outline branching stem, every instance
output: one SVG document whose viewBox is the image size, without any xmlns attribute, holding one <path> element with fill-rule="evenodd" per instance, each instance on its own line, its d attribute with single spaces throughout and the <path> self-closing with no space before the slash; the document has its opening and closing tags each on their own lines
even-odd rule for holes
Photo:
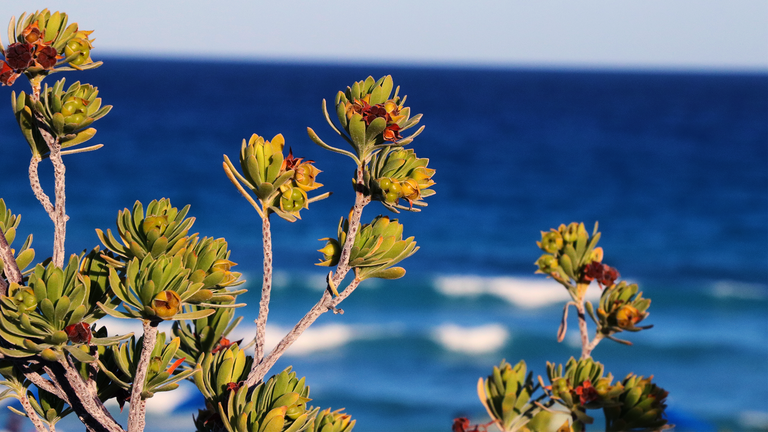
<svg viewBox="0 0 768 432">
<path fill-rule="evenodd" d="M 4 265 L 4 270 L 9 282 L 21 284 L 22 280 L 22 276 L 15 259 L 12 251 L 2 230 L 0 230 L 0 257 L 3 261 Z M 0 295 L 7 295 L 7 286 L 4 281 L 0 277 Z"/>
<path fill-rule="evenodd" d="M 322 297 L 306 314 L 267 356 L 260 361 L 254 361 L 246 383 L 250 388 L 261 382 L 272 367 L 283 354 L 320 315 L 332 310 L 355 290 L 360 283 L 359 279 L 355 278 L 335 299 L 331 293 L 330 289 L 325 290 Z M 336 271 L 331 280 L 334 286 L 339 286 L 349 272 L 349 258 L 357 233 L 360 228 L 360 219 L 363 213 L 363 209 L 372 199 L 365 194 L 363 179 L 364 166 L 360 165 L 357 169 L 355 189 L 355 204 L 349 219 L 349 227 L 347 231 L 347 238 L 341 251 Z M 265 282 L 267 273 L 266 268 L 267 258 L 265 253 L 264 261 L 265 265 Z M 259 343 L 257 338 L 256 347 L 259 355 Z M 258 311 L 261 315 L 261 305 Z M 264 299 L 262 290 L 262 303 Z"/>
<path fill-rule="evenodd" d="M 35 427 L 38 432 L 50 432 L 42 420 L 37 414 L 31 405 L 28 398 L 26 394 L 20 393 L 18 399 L 21 405 L 26 413 L 28 417 Z M 25 393 L 26 389 L 23 390 Z"/>
<path fill-rule="evenodd" d="M 582 349 L 581 359 L 584 359 L 590 357 L 591 348 L 589 348 L 590 344 L 586 319 L 584 302 L 583 298 L 576 302 L 577 313 L 579 322 L 579 328 L 581 337 L 581 341 Z"/>
<path fill-rule="evenodd" d="M 346 240 L 340 255 L 339 262 L 337 266 L 336 272 L 332 279 L 334 286 L 339 286 L 346 276 L 350 269 L 349 262 L 351 251 L 357 234 L 360 227 L 360 223 L 364 207 L 371 201 L 370 196 L 366 196 L 364 192 L 364 166 L 360 165 L 356 172 L 356 194 L 355 203 L 350 216 Z"/>
<path fill-rule="evenodd" d="M 269 306 L 272 284 L 272 274 L 273 261 L 271 233 L 269 215 L 267 212 L 262 219 L 263 257 L 263 278 L 262 293 L 259 308 L 259 314 L 256 323 L 257 329 L 254 364 L 257 365 L 262 361 L 264 354 L 264 347 L 266 339 L 266 326 L 269 310 Z"/>
<path fill-rule="evenodd" d="M 156 324 L 146 320 L 143 323 L 143 345 L 139 361 L 136 368 L 136 374 L 133 381 L 130 403 L 130 407 L 128 427 L 128 432 L 142 432 L 145 427 L 146 401 L 142 396 L 148 368 L 154 348 L 156 343 L 158 330 Z"/>
<path fill-rule="evenodd" d="M 39 373 L 31 369 L 25 361 L 18 361 L 14 363 L 20 369 L 27 379 L 40 389 L 44 390 L 62 399 L 67 399 L 66 396 L 60 387 L 56 386 L 51 382 L 42 377 Z"/>
<path fill-rule="evenodd" d="M 251 370 L 246 385 L 253 386 L 261 382 L 271 368 L 284 353 L 299 337 L 304 331 L 316 321 L 318 317 L 324 313 L 335 309 L 338 304 L 349 296 L 357 287 L 361 281 L 356 278 L 338 295 L 340 296 L 334 298 L 329 290 L 324 291 L 323 296 L 280 342 L 264 360 Z"/>
<path fill-rule="evenodd" d="M 58 267 L 63 268 L 65 254 L 65 250 L 64 246 L 66 234 L 66 226 L 68 218 L 65 208 L 66 203 L 65 190 L 65 176 L 66 168 L 61 157 L 61 146 L 58 139 L 54 139 L 52 146 L 49 142 L 51 151 L 50 158 L 54 168 L 56 211 L 53 260 L 54 264 Z"/>
<path fill-rule="evenodd" d="M 86 384 L 73 364 L 67 359 L 61 359 L 58 364 L 63 370 L 64 381 L 58 377 L 62 372 L 49 367 L 44 368 L 56 387 L 60 388 L 65 395 L 64 401 L 73 408 L 81 421 L 89 432 L 125 432 L 122 428 L 113 418 L 96 394 L 92 393 L 90 387 Z"/>
<path fill-rule="evenodd" d="M 66 168 L 61 157 L 61 143 L 51 132 L 45 124 L 43 114 L 35 110 L 34 118 L 37 128 L 50 151 L 49 157 L 54 169 L 55 206 L 51 209 L 50 200 L 42 191 L 37 174 L 37 165 L 39 157 L 34 156 L 30 164 L 30 181 L 34 192 L 53 221 L 55 226 L 54 237 L 53 260 L 54 265 L 61 268 L 63 267 L 65 252 L 64 245 L 66 234 L 66 224 L 68 218 L 66 214 L 65 177 Z"/>
<path fill-rule="evenodd" d="M 46 212 L 55 224 L 56 219 L 54 207 L 49 198 L 44 192 L 40 183 L 38 172 L 38 166 L 41 160 L 40 156 L 34 155 L 33 156 L 30 161 L 29 170 L 29 178 L 31 187 L 35 196 L 41 204 Z"/>
</svg>

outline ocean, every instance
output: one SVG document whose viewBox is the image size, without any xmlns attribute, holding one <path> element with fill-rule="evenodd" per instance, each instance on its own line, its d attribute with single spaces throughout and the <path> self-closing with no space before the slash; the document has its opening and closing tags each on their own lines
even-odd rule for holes
<svg viewBox="0 0 768 432">
<path fill-rule="evenodd" d="M 273 374 L 290 365 L 310 386 L 314 406 L 344 408 L 357 420 L 356 431 L 436 432 L 449 430 L 454 416 L 470 416 L 476 423 L 486 417 L 476 394 L 476 382 L 504 359 L 514 364 L 522 358 L 536 375 L 546 375 L 546 361 L 563 363 L 580 352 L 576 332 L 558 344 L 555 337 L 566 292 L 555 282 L 534 274 L 541 231 L 572 221 L 599 222 L 606 261 L 651 298 L 650 330 L 628 335 L 633 347 L 602 341 L 593 354 L 618 379 L 631 372 L 647 376 L 669 391 L 667 415 L 678 431 L 761 430 L 768 428 L 768 101 L 768 74 L 757 74 L 406 67 L 402 66 L 174 61 L 151 58 L 106 58 L 102 68 L 65 77 L 96 85 L 112 112 L 94 124 L 99 132 L 91 142 L 106 144 L 100 151 L 67 157 L 68 252 L 75 253 L 99 244 L 94 228 L 114 229 L 117 210 L 167 196 L 177 208 L 190 203 L 195 232 L 228 240 L 237 269 L 248 279 L 243 321 L 234 339 L 253 337 L 261 275 L 260 218 L 229 182 L 221 167 L 224 154 L 236 159 L 243 139 L 254 133 L 270 138 L 281 132 L 295 155 L 314 160 L 322 171 L 317 180 L 335 195 L 310 207 L 295 224 L 273 218 L 276 272 L 268 338 L 274 344 L 320 298 L 325 268 L 318 267 L 320 238 L 334 236 L 339 218 L 347 213 L 354 197 L 350 184 L 354 168 L 346 157 L 324 151 L 309 140 L 305 129 L 310 126 L 329 144 L 344 146 L 322 117 L 321 103 L 357 80 L 391 74 L 414 113 L 423 113 L 424 133 L 410 146 L 436 170 L 436 193 L 422 212 L 396 215 L 422 249 L 403 263 L 407 275 L 398 281 L 366 281 L 342 306 L 345 315 L 325 314 L 275 366 Z M 53 226 L 29 190 L 26 172 L 30 154 L 8 107 L 0 119 L 0 196 L 14 212 L 23 214 L 19 238 L 33 232 L 38 258 L 50 253 Z M 149 431 L 193 430 L 192 417 L 203 404 L 192 385 L 149 400 Z M 0 100 L 29 87 L 20 79 L 13 88 L 0 88 Z M 369 205 L 362 220 L 389 213 L 381 205 Z M 41 164 L 44 188 L 52 190 L 49 163 Z M 56 430 L 81 430 L 74 418 L 65 420 Z"/>
</svg>

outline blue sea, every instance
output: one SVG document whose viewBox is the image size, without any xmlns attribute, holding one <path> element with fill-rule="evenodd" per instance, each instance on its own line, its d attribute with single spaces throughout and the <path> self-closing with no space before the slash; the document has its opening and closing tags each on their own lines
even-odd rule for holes
<svg viewBox="0 0 768 432">
<path fill-rule="evenodd" d="M 320 105 L 357 80 L 391 74 L 414 113 L 423 113 L 424 132 L 411 146 L 437 170 L 435 194 L 421 213 L 397 216 L 422 249 L 403 264 L 408 274 L 398 281 L 366 281 L 342 306 L 344 315 L 325 314 L 275 367 L 275 373 L 290 365 L 312 388 L 313 405 L 346 409 L 357 421 L 356 431 L 436 432 L 449 430 L 454 416 L 469 416 L 474 422 L 485 421 L 484 409 L 476 397 L 476 382 L 502 360 L 526 360 L 529 369 L 544 376 L 547 361 L 563 363 L 580 352 L 575 319 L 563 344 L 555 340 L 566 293 L 558 284 L 534 273 L 540 232 L 570 221 L 599 222 L 606 261 L 651 298 L 650 330 L 628 335 L 631 347 L 604 340 L 593 354 L 618 379 L 631 372 L 647 376 L 669 391 L 667 415 L 678 431 L 767 430 L 768 420 L 768 74 L 756 74 L 405 67 L 399 66 L 167 61 L 151 58 L 107 58 L 102 68 L 65 77 L 98 85 L 103 101 L 115 109 L 94 125 L 99 130 L 93 142 L 106 144 L 100 151 L 67 157 L 68 251 L 75 253 L 99 244 L 94 228 L 114 229 L 117 210 L 167 196 L 178 208 L 190 203 L 196 231 L 205 236 L 225 237 L 251 292 L 245 295 L 244 321 L 233 337 L 253 337 L 261 275 L 260 218 L 226 178 L 221 167 L 224 154 L 236 159 L 243 139 L 254 133 L 270 138 L 281 132 L 295 155 L 314 160 L 323 173 L 317 179 L 334 195 L 302 212 L 302 220 L 292 224 L 274 218 L 275 281 L 268 336 L 273 345 L 322 295 L 324 268 L 314 266 L 323 237 L 335 236 L 338 219 L 349 211 L 353 198 L 351 160 L 318 148 L 305 134 L 310 126 L 329 144 L 345 145 L 325 123 Z M 8 107 L 0 120 L 0 195 L 14 212 L 23 214 L 20 237 L 33 232 L 38 258 L 50 254 L 53 226 L 31 193 L 26 174 L 30 154 Z M 192 417 L 203 404 L 192 385 L 149 401 L 149 431 L 193 431 Z M 21 79 L 13 89 L 0 88 L 0 100 L 9 101 L 11 91 L 29 90 Z M 45 188 L 53 191 L 48 161 L 40 165 Z M 372 204 L 364 211 L 364 221 L 388 210 Z M 56 430 L 82 430 L 74 418 L 65 420 Z"/>
</svg>

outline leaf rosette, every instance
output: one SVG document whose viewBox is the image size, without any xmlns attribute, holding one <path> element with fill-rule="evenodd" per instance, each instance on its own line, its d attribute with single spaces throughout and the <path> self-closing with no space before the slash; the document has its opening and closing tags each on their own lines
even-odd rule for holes
<svg viewBox="0 0 768 432">
<path fill-rule="evenodd" d="M 477 391 L 480 399 L 494 423 L 504 432 L 510 432 L 527 430 L 525 425 L 542 409 L 538 403 L 545 395 L 533 399 L 533 394 L 539 389 L 539 385 L 534 384 L 533 373 L 526 374 L 526 364 L 522 360 L 513 367 L 503 359 L 499 366 L 494 366 L 492 374 L 485 379 L 479 378 Z"/>
<path fill-rule="evenodd" d="M 289 366 L 287 369 L 260 384 L 251 390 L 246 386 L 230 386 L 224 401 L 214 405 L 210 404 L 206 410 L 201 410 L 195 422 L 198 431 L 211 432 L 224 430 L 242 432 L 256 431 L 261 432 L 300 432 L 313 430 L 313 420 L 320 409 L 307 407 L 306 403 L 311 400 L 309 396 L 309 387 L 305 385 L 305 378 L 298 379 Z"/>
<path fill-rule="evenodd" d="M 166 333 L 159 332 L 153 349 L 151 353 L 145 381 L 142 388 L 142 398 L 147 399 L 159 392 L 172 391 L 179 387 L 178 382 L 189 378 L 194 374 L 195 370 L 183 365 L 183 358 L 178 358 L 180 342 L 179 338 L 174 338 L 166 344 Z M 143 348 L 143 336 L 137 339 L 132 335 L 129 340 L 108 349 L 109 362 L 105 363 L 99 360 L 100 372 L 106 374 L 114 385 L 118 386 L 124 390 L 129 390 L 134 383 L 133 379 L 137 373 L 137 367 Z M 117 367 L 108 367 L 113 365 Z"/>
<path fill-rule="evenodd" d="M 328 408 L 318 412 L 314 422 L 314 428 L 310 430 L 313 432 L 351 432 L 357 420 L 352 420 L 351 415 L 342 412 L 342 409 L 332 411 Z"/>
<path fill-rule="evenodd" d="M 273 212 L 290 223 L 300 219 L 300 210 L 307 208 L 309 204 L 328 197 L 331 193 L 326 193 L 310 198 L 307 193 L 323 185 L 314 181 L 320 170 L 313 166 L 311 161 L 305 161 L 301 158 L 294 158 L 291 151 L 287 157 L 283 153 L 285 141 L 281 134 L 276 135 L 271 141 L 253 133 L 247 143 L 244 139 L 241 146 L 240 161 L 242 175 L 225 154 L 223 167 L 229 179 L 257 211 L 263 219 Z M 260 203 L 254 200 L 245 188 L 250 189 L 256 196 Z"/>
<path fill-rule="evenodd" d="M 596 316 L 590 303 L 587 309 L 598 327 L 600 333 L 613 340 L 628 344 L 629 342 L 616 339 L 611 335 L 624 331 L 636 332 L 654 327 L 652 325 L 644 326 L 636 325 L 649 316 L 648 309 L 652 300 L 643 298 L 637 284 L 629 284 L 622 281 L 606 289 L 602 293 Z"/>
<path fill-rule="evenodd" d="M 606 419 L 606 431 L 613 432 L 636 430 L 660 430 L 672 428 L 665 417 L 667 391 L 652 382 L 652 377 L 646 378 L 630 373 L 618 386 L 621 392 L 615 399 L 617 404 L 603 408 Z"/>
<path fill-rule="evenodd" d="M 192 321 L 175 321 L 173 325 L 173 332 L 181 341 L 181 350 L 189 363 L 193 363 L 204 353 L 217 352 L 229 346 L 231 342 L 226 338 L 230 333 L 242 320 L 242 316 L 235 318 L 233 308 L 216 308 L 215 314 Z M 193 311 L 198 310 L 198 306 L 192 305 L 189 310 Z M 234 304 L 234 300 L 223 304 Z"/>
<path fill-rule="evenodd" d="M 26 285 L 10 284 L 7 295 L 0 298 L 0 306 L 2 310 L 0 317 L 0 336 L 13 348 L 0 348 L 0 352 L 11 357 L 26 357 L 37 354 L 44 355 L 48 360 L 61 359 L 65 351 L 81 361 L 90 362 L 95 361 L 89 354 L 88 345 L 110 345 L 118 342 L 121 338 L 108 338 L 90 337 L 90 332 L 85 336 L 74 336 L 70 329 L 77 326 L 89 327 L 106 314 L 94 303 L 95 297 L 91 297 L 91 284 L 89 276 L 80 272 L 81 257 L 73 254 L 64 270 L 50 263 L 45 267 L 38 263 L 30 275 Z M 114 307 L 110 297 L 103 292 L 98 299 L 105 303 L 107 308 Z"/>
<path fill-rule="evenodd" d="M 229 294 L 224 288 L 214 285 L 210 280 L 215 274 L 206 277 L 206 273 L 202 270 L 192 271 L 184 267 L 181 256 L 161 256 L 155 259 L 148 255 L 141 261 L 134 257 L 125 267 L 125 276 L 121 278 L 113 267 L 109 269 L 110 287 L 120 300 L 124 310 L 120 311 L 100 304 L 105 313 L 117 318 L 130 318 L 154 321 L 167 320 L 192 320 L 202 318 L 213 314 L 216 307 L 238 307 L 243 305 L 233 305 L 234 296 Z M 195 310 L 188 310 L 190 305 L 201 306 Z"/>
<path fill-rule="evenodd" d="M 0 42 L 0 48 L 5 58 L 0 65 L 0 83 L 11 86 L 21 74 L 25 74 L 32 82 L 38 84 L 46 76 L 55 72 L 92 69 L 100 66 L 103 62 L 93 62 L 90 56 L 93 40 L 89 38 L 92 31 L 79 30 L 77 23 L 68 24 L 68 15 L 59 11 L 51 13 L 47 8 L 28 15 L 24 12 L 18 19 L 12 18 L 8 27 L 9 46 L 5 48 Z"/>
<path fill-rule="evenodd" d="M 21 215 L 14 215 L 11 210 L 7 208 L 4 200 L 0 197 L 0 229 L 5 237 L 8 244 L 12 246 L 17 234 L 17 230 L 21 221 Z M 21 272 L 25 272 L 26 267 L 34 260 L 35 252 L 31 247 L 33 236 L 30 234 L 19 249 L 18 252 L 14 249 L 10 249 L 14 256 L 17 266 Z M 5 274 L 5 264 L 0 256 L 0 277 Z M 7 274 L 4 279 L 8 279 Z"/>
<path fill-rule="evenodd" d="M 195 221 L 194 217 L 186 217 L 189 210 L 189 204 L 180 210 L 172 206 L 169 199 L 163 198 L 149 203 L 145 214 L 143 206 L 139 200 L 135 203 L 132 210 L 125 209 L 118 212 L 117 225 L 117 233 L 120 240 L 114 237 L 109 228 L 105 234 L 101 229 L 96 229 L 97 235 L 107 249 L 124 261 L 129 261 L 134 258 L 142 260 L 148 256 L 156 258 L 164 254 L 175 255 L 188 245 L 187 233 Z M 123 267 L 124 263 L 114 259 L 109 259 L 110 265 L 117 268 Z"/>
<path fill-rule="evenodd" d="M 42 92 L 40 100 L 35 100 L 23 91 L 17 96 L 13 91 L 12 98 L 12 108 L 22 132 L 30 147 L 34 157 L 42 159 L 50 155 L 50 149 L 39 129 L 41 126 L 61 143 L 62 155 L 92 151 L 101 148 L 101 144 L 86 147 L 74 148 L 90 140 L 97 132 L 95 128 L 89 127 L 93 122 L 105 116 L 112 109 L 111 105 L 102 106 L 102 100 L 98 96 L 98 89 L 88 84 L 73 83 L 65 92 L 64 87 L 65 79 L 57 81 L 52 88 L 46 84 Z"/>
<path fill-rule="evenodd" d="M 410 108 L 405 106 L 406 97 L 399 97 L 399 86 L 393 90 L 393 78 L 389 75 L 376 80 L 369 76 L 366 80 L 356 82 L 345 91 L 339 91 L 335 99 L 336 116 L 342 128 L 337 127 L 331 119 L 324 100 L 322 106 L 323 113 L 328 123 L 353 149 L 354 153 L 333 147 L 322 141 L 312 129 L 308 127 L 308 134 L 315 143 L 328 150 L 349 156 L 358 164 L 367 163 L 376 152 L 386 147 L 407 145 L 423 131 L 423 126 L 410 136 L 402 137 L 402 132 L 418 124 L 422 116 L 418 114 L 411 117 Z"/>
<path fill-rule="evenodd" d="M 388 216 L 378 216 L 369 224 L 362 225 L 354 240 L 354 243 L 350 252 L 349 266 L 353 268 L 357 279 L 362 280 L 370 278 L 397 279 L 405 275 L 405 269 L 401 267 L 393 267 L 401 261 L 412 255 L 419 249 L 413 237 L 403 239 L 403 226 L 395 219 L 390 220 Z M 340 255 L 341 247 L 346 241 L 349 222 L 341 218 L 337 232 L 337 239 L 325 238 L 320 240 L 327 243 L 319 252 L 323 253 L 323 259 L 315 265 L 326 266 L 332 266 L 337 264 Z"/>
<path fill-rule="evenodd" d="M 398 147 L 383 149 L 372 158 L 372 172 L 367 184 L 372 192 L 372 197 L 381 201 L 388 209 L 397 213 L 399 209 L 413 211 L 421 211 L 416 207 L 422 207 L 428 205 L 422 199 L 434 195 L 435 191 L 431 187 L 436 183 L 431 179 L 436 170 L 427 168 L 429 160 L 425 158 L 418 158 L 412 148 L 408 150 Z M 401 199 L 407 200 L 408 206 L 399 204 Z"/>
</svg>

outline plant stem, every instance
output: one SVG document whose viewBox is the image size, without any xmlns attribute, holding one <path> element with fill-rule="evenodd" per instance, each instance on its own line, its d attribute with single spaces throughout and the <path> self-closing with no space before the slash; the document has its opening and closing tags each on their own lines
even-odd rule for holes
<svg viewBox="0 0 768 432">
<path fill-rule="evenodd" d="M 262 219 L 263 257 L 263 278 L 262 293 L 259 308 L 259 314 L 256 321 L 257 331 L 254 361 L 254 365 L 258 365 L 262 361 L 264 354 L 264 347 L 266 339 L 266 325 L 268 317 L 272 282 L 272 271 L 273 261 L 271 233 L 269 215 L 267 212 Z"/>
<path fill-rule="evenodd" d="M 61 157 L 61 146 L 57 138 L 53 143 L 53 145 L 49 144 L 51 151 L 50 158 L 54 168 L 55 186 L 56 213 L 54 243 L 54 248 L 53 261 L 56 266 L 63 268 L 65 252 L 64 246 L 66 234 L 66 225 L 68 218 L 65 209 L 66 200 L 65 193 L 65 176 L 66 168 Z"/>
<path fill-rule="evenodd" d="M 38 170 L 38 166 L 41 160 L 40 156 L 33 156 L 30 161 L 29 170 L 28 170 L 31 187 L 35 196 L 41 204 L 53 222 L 55 223 L 55 209 L 48 196 L 44 192 L 39 180 Z"/>
<path fill-rule="evenodd" d="M 273 365 L 307 328 L 313 324 L 320 315 L 331 310 L 336 310 L 336 306 L 353 292 L 357 287 L 361 281 L 356 278 L 340 293 L 338 297 L 333 298 L 329 290 L 324 291 L 323 296 L 280 342 L 275 348 L 264 360 L 251 370 L 246 383 L 249 387 L 253 386 L 261 382 Z"/>
<path fill-rule="evenodd" d="M 364 192 L 364 184 L 363 180 L 364 174 L 364 166 L 360 165 L 356 172 L 356 193 L 355 202 L 350 217 L 346 240 L 341 252 L 335 275 L 332 279 L 334 286 L 339 286 L 346 276 L 350 269 L 349 262 L 352 247 L 359 229 L 363 209 L 370 201 L 370 196 L 366 196 Z"/>
<path fill-rule="evenodd" d="M 44 390 L 54 395 L 66 400 L 66 396 L 60 387 L 56 386 L 51 382 L 42 377 L 39 373 L 33 370 L 28 362 L 24 361 L 15 361 L 14 363 L 16 367 L 18 367 L 28 380 L 40 389 Z"/>
<path fill-rule="evenodd" d="M 591 357 L 591 353 L 596 347 L 603 338 L 602 334 L 598 333 L 587 347 L 587 355 Z"/>
<path fill-rule="evenodd" d="M 54 237 L 53 262 L 57 267 L 63 268 L 65 251 L 64 247 L 67 218 L 65 207 L 66 200 L 65 193 L 65 176 L 66 168 L 61 157 L 61 145 L 58 139 L 51 132 L 45 124 L 43 114 L 35 111 L 33 117 L 38 130 L 46 143 L 50 151 L 49 157 L 53 165 L 55 186 L 55 207 L 51 207 L 50 200 L 42 191 L 37 174 L 37 166 L 40 158 L 33 156 L 30 166 L 30 181 L 34 192 L 53 221 L 55 226 Z"/>
<path fill-rule="evenodd" d="M 0 257 L 3 261 L 4 265 L 4 272 L 6 275 L 9 282 L 21 284 L 22 280 L 22 276 L 12 252 L 12 251 L 2 230 L 0 230 Z M 4 281 L 0 277 L 0 295 L 7 295 L 7 286 Z"/>
<path fill-rule="evenodd" d="M 62 390 L 65 396 L 64 401 L 73 408 L 81 421 L 89 432 L 125 432 L 122 428 L 114 419 L 106 408 L 96 395 L 91 392 L 89 387 L 83 380 L 79 373 L 68 359 L 61 359 L 58 364 L 63 371 L 64 380 L 60 380 L 61 370 L 57 371 L 50 367 L 44 367 L 54 385 Z"/>
<path fill-rule="evenodd" d="M 25 393 L 27 389 L 22 389 L 22 393 L 18 393 L 18 399 L 28 417 L 35 427 L 38 432 L 50 432 L 42 420 L 37 414 L 34 410 L 29 401 Z"/>
<path fill-rule="evenodd" d="M 142 432 L 145 427 L 146 401 L 142 396 L 148 368 L 156 342 L 158 330 L 156 324 L 146 320 L 143 323 L 143 345 L 139 361 L 136 367 L 136 374 L 133 381 L 130 403 L 129 419 L 128 426 L 128 432 Z"/>
<path fill-rule="evenodd" d="M 576 304 L 579 323 L 579 328 L 581 337 L 581 341 L 582 349 L 581 359 L 584 359 L 590 357 L 591 348 L 589 348 L 590 344 L 586 319 L 584 301 L 582 297 Z"/>
</svg>

